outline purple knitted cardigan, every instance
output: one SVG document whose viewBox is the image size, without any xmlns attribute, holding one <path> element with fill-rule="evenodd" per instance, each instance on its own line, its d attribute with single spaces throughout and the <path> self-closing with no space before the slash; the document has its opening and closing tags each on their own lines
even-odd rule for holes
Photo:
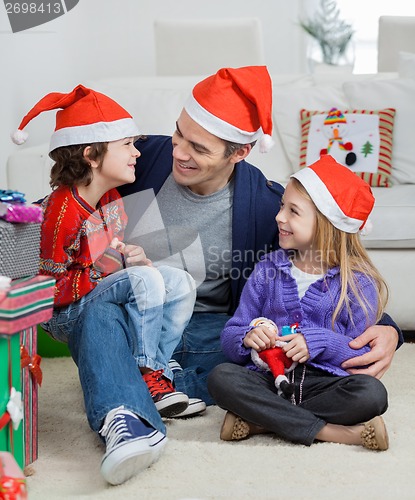
<svg viewBox="0 0 415 500">
<path fill-rule="evenodd" d="M 231 361 L 251 369 L 258 370 L 251 360 L 250 350 L 243 345 L 243 338 L 250 329 L 249 324 L 253 318 L 261 316 L 274 320 L 281 332 L 282 326 L 299 322 L 299 328 L 304 336 L 309 350 L 310 357 L 307 363 L 334 375 L 349 375 L 340 366 L 345 360 L 368 352 L 371 348 L 367 346 L 357 350 L 349 348 L 349 342 L 375 323 L 377 306 L 377 293 L 373 279 L 358 272 L 357 277 L 361 292 L 373 309 L 368 311 L 368 317 L 356 300 L 351 300 L 352 322 L 345 307 L 340 312 L 336 320 L 334 332 L 331 323 L 332 314 L 340 297 L 340 276 L 338 267 L 329 270 L 325 276 L 310 285 L 302 299 L 300 300 L 295 279 L 291 275 L 290 269 L 292 264 L 284 250 L 280 249 L 267 255 L 256 265 L 243 290 L 239 306 L 234 315 L 227 323 L 221 335 L 222 350 Z"/>
</svg>

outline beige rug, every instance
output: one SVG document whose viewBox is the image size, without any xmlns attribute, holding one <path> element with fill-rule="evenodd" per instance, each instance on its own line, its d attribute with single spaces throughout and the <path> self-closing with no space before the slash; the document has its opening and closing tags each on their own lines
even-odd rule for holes
<svg viewBox="0 0 415 500">
<path fill-rule="evenodd" d="M 164 455 L 156 464 L 121 486 L 113 487 L 106 484 L 99 474 L 100 461 L 104 450 L 99 438 L 89 429 L 83 409 L 82 396 L 75 365 L 70 358 L 42 359 L 44 379 L 39 398 L 39 438 L 40 458 L 32 465 L 33 475 L 28 478 L 29 500 L 82 499 L 170 499 L 174 500 L 195 499 L 334 499 L 415 500 L 415 344 L 405 344 L 396 353 L 393 366 L 383 379 L 389 391 L 390 405 L 385 417 L 390 437 L 390 450 L 382 453 L 371 452 L 360 447 L 322 443 L 308 447 L 290 444 L 267 435 L 255 436 L 245 441 L 230 443 L 219 441 L 219 430 L 224 412 L 216 407 L 209 407 L 205 415 L 191 419 L 167 421 L 169 441 Z"/>
</svg>

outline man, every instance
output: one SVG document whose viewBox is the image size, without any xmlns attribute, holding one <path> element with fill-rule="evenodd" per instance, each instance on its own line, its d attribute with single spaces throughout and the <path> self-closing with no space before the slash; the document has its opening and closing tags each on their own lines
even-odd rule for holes
<svg viewBox="0 0 415 500">
<path fill-rule="evenodd" d="M 245 161 L 256 141 L 264 152 L 269 148 L 272 129 L 272 85 L 266 66 L 258 66 L 235 69 L 224 68 L 196 85 L 177 121 L 173 137 L 152 136 L 139 139 L 135 144 L 141 155 L 136 164 L 136 182 L 118 188 L 125 200 L 129 221 L 130 234 L 137 237 L 149 258 L 158 261 L 169 257 L 166 252 L 160 252 L 160 247 L 168 247 L 171 253 L 183 255 L 185 246 L 198 248 L 195 242 L 199 237 L 204 257 L 204 266 L 193 315 L 174 354 L 175 362 L 171 363 L 176 388 L 193 398 L 184 416 L 196 414 L 203 409 L 200 399 L 209 404 L 214 404 L 206 388 L 207 376 L 213 367 L 226 360 L 220 349 L 220 334 L 225 324 L 237 306 L 242 288 L 254 265 L 264 253 L 278 248 L 278 237 L 275 216 L 278 211 L 283 190 L 281 185 L 267 180 L 259 170 Z M 350 344 L 354 349 L 369 343 L 372 348 L 370 353 L 348 360 L 343 366 L 352 373 L 366 373 L 380 378 L 390 365 L 396 348 L 403 342 L 402 334 L 391 318 L 385 315 L 380 325 L 370 328 Z M 148 207 L 137 206 L 137 193 L 154 191 L 157 206 L 165 231 L 152 232 L 151 223 L 143 215 Z M 180 258 L 180 265 L 186 268 L 186 259 Z"/>
</svg>

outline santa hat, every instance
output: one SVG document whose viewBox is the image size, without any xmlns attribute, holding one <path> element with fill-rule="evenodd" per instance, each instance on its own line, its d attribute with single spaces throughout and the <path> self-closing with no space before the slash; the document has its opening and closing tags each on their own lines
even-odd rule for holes
<svg viewBox="0 0 415 500">
<path fill-rule="evenodd" d="M 302 184 L 321 213 L 326 216 L 335 227 L 347 233 L 356 233 L 363 228 L 373 208 L 375 200 L 369 185 L 348 168 L 336 162 L 334 158 L 329 155 L 325 155 L 313 164 L 300 170 L 290 176 L 297 179 Z"/>
<path fill-rule="evenodd" d="M 49 153 L 59 147 L 80 144 L 87 144 L 103 142 L 109 142 L 139 135 L 139 131 L 130 114 L 117 103 L 105 95 L 78 84 L 70 93 L 51 93 L 42 98 L 28 113 L 23 119 L 17 131 L 12 134 L 12 140 L 17 144 L 23 144 L 29 135 L 23 130 L 30 121 L 44 111 L 60 109 L 56 115 L 56 127 L 50 141 Z"/>
<path fill-rule="evenodd" d="M 332 108 L 327 115 L 324 121 L 324 125 L 329 125 L 339 123 L 347 123 L 346 119 L 344 115 L 341 111 L 336 108 Z"/>
<path fill-rule="evenodd" d="M 185 104 L 184 108 L 191 118 L 209 132 L 222 139 L 241 144 L 247 144 L 259 140 L 260 152 L 268 152 L 274 143 L 271 137 L 272 133 L 272 85 L 270 76 L 265 66 L 249 66 L 238 68 L 222 68 L 215 74 L 198 83 Z"/>
</svg>

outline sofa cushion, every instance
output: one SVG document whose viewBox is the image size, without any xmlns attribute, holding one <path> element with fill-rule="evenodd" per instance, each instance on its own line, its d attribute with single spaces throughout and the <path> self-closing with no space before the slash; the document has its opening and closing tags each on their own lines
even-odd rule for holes
<svg viewBox="0 0 415 500">
<path fill-rule="evenodd" d="M 318 160 L 322 154 L 328 153 L 340 163 L 347 166 L 372 186 L 383 187 L 391 186 L 389 180 L 392 167 L 392 137 L 395 109 L 388 109 L 376 111 L 368 110 L 340 110 L 333 108 L 325 111 L 311 111 L 302 109 L 300 113 L 301 127 L 300 166 L 301 168 L 311 164 Z"/>
<path fill-rule="evenodd" d="M 348 104 L 344 93 L 341 87 L 328 85 L 320 85 L 315 87 L 295 89 L 283 87 L 274 88 L 274 121 L 278 128 L 287 155 L 291 163 L 293 171 L 299 170 L 300 166 L 300 142 L 301 136 L 300 109 L 328 109 L 335 107 L 342 109 L 348 108 Z"/>
<path fill-rule="evenodd" d="M 415 53 L 406 52 L 404 51 L 400 51 L 398 56 L 399 58 L 398 65 L 398 69 L 399 77 L 404 78 L 410 78 L 415 79 Z"/>
<path fill-rule="evenodd" d="M 370 217 L 373 226 L 369 234 L 362 236 L 362 241 L 367 248 L 415 248 L 415 185 L 406 184 L 404 185 L 395 185 L 392 189 L 376 188 L 372 189 L 375 199 L 375 205 Z"/>
<path fill-rule="evenodd" d="M 391 178 L 393 182 L 401 184 L 408 183 L 415 184 L 415 170 L 414 166 L 415 150 L 414 129 L 413 125 L 415 114 L 415 79 L 398 79 L 390 80 L 380 80 L 353 82 L 344 82 L 343 89 L 352 108 L 362 108 L 381 109 L 391 107 L 396 109 L 393 138 L 393 147 L 392 158 L 393 166 Z"/>
</svg>

